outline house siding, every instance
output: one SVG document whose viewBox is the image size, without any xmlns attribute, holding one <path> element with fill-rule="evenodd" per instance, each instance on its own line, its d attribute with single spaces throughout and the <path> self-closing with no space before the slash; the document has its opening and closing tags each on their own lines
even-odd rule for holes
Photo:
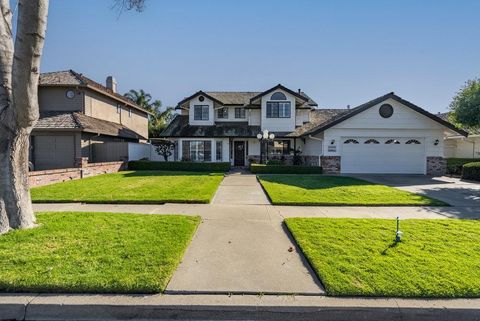
<svg viewBox="0 0 480 321">
<path fill-rule="evenodd" d="M 82 112 L 84 109 L 84 92 L 80 90 L 77 90 L 73 87 L 39 87 L 38 95 L 39 107 L 40 112 L 59 111 L 75 111 Z M 70 89 L 75 91 L 75 97 L 71 99 L 66 97 L 66 91 Z"/>
<path fill-rule="evenodd" d="M 287 132 L 295 130 L 296 124 L 295 118 L 296 112 L 295 97 L 287 92 L 282 90 L 277 90 L 262 97 L 261 100 L 261 126 L 262 130 L 277 131 L 283 132 Z M 287 99 L 291 104 L 291 118 L 266 118 L 267 106 L 267 102 L 271 100 L 271 96 L 276 92 L 280 92 L 284 93 Z"/>
</svg>

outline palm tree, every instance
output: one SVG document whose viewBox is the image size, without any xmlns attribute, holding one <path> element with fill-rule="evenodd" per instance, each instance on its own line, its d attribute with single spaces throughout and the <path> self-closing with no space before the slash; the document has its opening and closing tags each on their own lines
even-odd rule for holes
<svg viewBox="0 0 480 321">
<path fill-rule="evenodd" d="M 142 89 L 138 90 L 131 89 L 130 91 L 124 94 L 125 97 L 130 99 L 143 108 L 148 111 L 154 115 L 149 117 L 149 122 L 148 126 L 149 130 L 149 137 L 158 137 L 160 133 L 170 122 L 173 118 L 174 114 L 173 113 L 174 109 L 172 107 L 168 107 L 163 111 L 161 110 L 162 104 L 160 100 L 156 100 L 152 101 L 152 97 L 151 94 L 147 93 Z"/>
</svg>

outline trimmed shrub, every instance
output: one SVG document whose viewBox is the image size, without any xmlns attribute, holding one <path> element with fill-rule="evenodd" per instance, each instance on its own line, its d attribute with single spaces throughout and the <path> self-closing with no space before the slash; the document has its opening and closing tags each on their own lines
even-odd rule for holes
<svg viewBox="0 0 480 321">
<path fill-rule="evenodd" d="M 170 162 L 148 161 L 130 161 L 128 164 L 128 170 L 152 170 L 175 171 L 187 171 L 210 172 L 226 172 L 230 170 L 230 163 L 226 162 L 217 163 L 213 163 L 185 162 Z"/>
<path fill-rule="evenodd" d="M 446 173 L 452 175 L 461 175 L 462 173 L 462 169 L 463 165 L 468 163 L 475 162 L 476 162 L 480 159 L 464 158 L 447 158 L 447 169 Z"/>
<path fill-rule="evenodd" d="M 468 163 L 464 165 L 463 164 L 462 179 L 464 179 L 475 180 L 480 181 L 480 162 L 471 162 L 473 163 Z"/>
<path fill-rule="evenodd" d="M 284 165 L 272 165 L 254 164 L 250 164 L 250 172 L 257 174 L 322 174 L 322 167 L 316 166 L 306 166 Z"/>
</svg>

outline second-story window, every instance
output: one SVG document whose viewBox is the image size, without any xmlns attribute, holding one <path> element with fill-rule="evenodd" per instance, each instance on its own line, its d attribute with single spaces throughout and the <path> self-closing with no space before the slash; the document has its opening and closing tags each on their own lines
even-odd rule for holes
<svg viewBox="0 0 480 321">
<path fill-rule="evenodd" d="M 269 118 L 290 118 L 291 116 L 291 103 L 289 102 L 267 102 L 267 110 L 266 117 Z"/>
<path fill-rule="evenodd" d="M 247 117 L 246 116 L 245 109 L 240 107 L 236 107 L 238 108 L 235 108 L 235 118 L 239 119 L 243 119 Z"/>
<path fill-rule="evenodd" d="M 194 120 L 209 120 L 209 106 L 207 105 L 194 105 Z"/>
<path fill-rule="evenodd" d="M 224 107 L 217 110 L 217 118 L 220 119 L 228 119 L 228 108 L 226 107 Z"/>
</svg>

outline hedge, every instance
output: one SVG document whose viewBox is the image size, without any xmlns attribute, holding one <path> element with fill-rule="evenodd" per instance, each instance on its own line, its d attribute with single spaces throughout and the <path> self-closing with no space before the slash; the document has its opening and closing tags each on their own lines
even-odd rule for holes
<svg viewBox="0 0 480 321">
<path fill-rule="evenodd" d="M 128 169 L 133 170 L 153 170 L 176 171 L 189 171 L 212 172 L 226 172 L 230 170 L 230 163 L 226 162 L 216 163 L 184 162 L 170 162 L 148 161 L 130 161 L 128 164 Z"/>
<path fill-rule="evenodd" d="M 463 164 L 462 179 L 464 179 L 475 180 L 480 181 L 480 162 L 471 162 L 473 163 L 468 163 L 464 165 Z"/>
<path fill-rule="evenodd" d="M 466 158 L 447 158 L 447 169 L 446 173 L 448 174 L 455 175 L 461 175 L 462 173 L 462 169 L 463 165 L 469 163 L 478 161 L 478 159 Z"/>
<path fill-rule="evenodd" d="M 322 174 L 322 167 L 316 166 L 308 166 L 286 165 L 272 165 L 254 164 L 250 164 L 250 172 L 257 174 Z"/>
</svg>

